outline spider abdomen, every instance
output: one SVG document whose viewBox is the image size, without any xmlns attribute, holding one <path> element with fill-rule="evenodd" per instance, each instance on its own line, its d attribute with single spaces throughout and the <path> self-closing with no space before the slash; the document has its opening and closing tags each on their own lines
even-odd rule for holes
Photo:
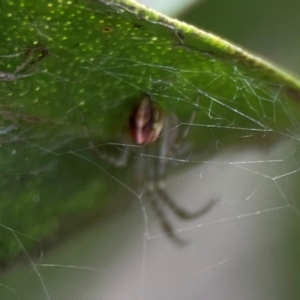
<svg viewBox="0 0 300 300">
<path fill-rule="evenodd" d="M 149 95 L 145 95 L 133 109 L 129 121 L 129 128 L 131 136 L 134 142 L 138 145 L 143 145 L 148 144 L 153 142 L 157 139 L 161 132 L 163 127 L 163 118 L 161 109 L 156 105 Z"/>
</svg>

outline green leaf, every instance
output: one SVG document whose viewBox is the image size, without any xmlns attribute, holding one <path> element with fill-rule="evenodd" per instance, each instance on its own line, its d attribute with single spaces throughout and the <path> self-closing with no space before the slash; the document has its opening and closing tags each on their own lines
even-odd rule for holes
<svg viewBox="0 0 300 300">
<path fill-rule="evenodd" d="M 108 159 L 100 160 L 91 151 L 91 142 L 103 153 L 117 157 L 124 151 L 124 143 L 136 148 L 128 137 L 128 120 L 133 108 L 143 96 L 150 95 L 166 114 L 174 114 L 179 121 L 178 129 L 191 128 L 186 143 L 189 147 L 188 154 L 183 154 L 183 168 L 198 164 L 203 160 L 209 161 L 220 150 L 265 147 L 284 139 L 298 142 L 300 85 L 295 79 L 271 65 L 216 37 L 186 24 L 168 18 L 130 1 L 36 1 L 8 0 L 1 3 L 0 88 L 1 155 L 0 160 L 2 178 L 0 197 L 0 262 L 4 265 L 20 257 L 45 249 L 71 233 L 98 220 L 110 219 L 117 211 L 122 211 L 133 200 L 142 199 L 133 165 L 140 155 L 136 152 L 131 153 L 131 159 L 124 169 L 117 169 L 109 164 Z M 174 155 L 169 158 L 179 162 L 180 157 Z M 191 116 L 196 108 L 196 117 L 191 121 Z M 157 153 L 152 163 L 160 161 Z M 120 194 L 129 200 L 120 201 Z M 167 174 L 173 174 L 171 165 Z"/>
</svg>

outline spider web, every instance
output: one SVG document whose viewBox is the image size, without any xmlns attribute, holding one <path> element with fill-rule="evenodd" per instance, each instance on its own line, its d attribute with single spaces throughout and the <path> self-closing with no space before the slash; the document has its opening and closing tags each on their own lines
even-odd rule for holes
<svg viewBox="0 0 300 300">
<path fill-rule="evenodd" d="M 283 85 L 266 77 L 257 78 L 251 67 L 230 63 L 205 51 L 200 54 L 208 61 L 207 65 L 183 68 L 169 63 L 162 64 L 138 57 L 133 60 L 127 53 L 125 44 L 121 54 L 102 52 L 91 60 L 78 58 L 76 68 L 81 80 L 63 72 L 65 56 L 58 51 L 61 43 L 54 40 L 52 55 L 63 62 L 61 72 L 38 64 L 28 71 L 33 77 L 33 86 L 17 85 L 7 92 L 4 84 L 1 93 L 2 102 L 1 147 L 2 182 L 0 223 L 1 229 L 2 257 L 8 257 L 5 251 L 20 256 L 4 269 L 0 279 L 0 299 L 225 299 L 283 299 L 299 293 L 298 237 L 300 228 L 298 203 L 299 161 L 299 121 L 296 104 L 290 101 Z M 181 221 L 167 207 L 162 206 L 175 234 L 189 242 L 185 247 L 177 247 L 162 229 L 160 219 L 151 208 L 140 180 L 141 174 L 148 179 L 143 159 L 155 165 L 162 159 L 158 152 L 145 152 L 126 138 L 126 121 L 132 105 L 136 100 L 136 90 L 151 94 L 166 113 L 176 115 L 179 121 L 166 134 L 190 128 L 188 137 L 177 154 L 168 158 L 165 186 L 165 191 L 178 205 L 193 213 L 211 200 L 218 202 L 208 213 L 199 218 L 189 221 Z M 129 40 L 137 50 L 143 43 L 150 47 L 154 41 L 157 48 L 165 46 L 164 33 L 171 31 L 168 26 L 159 31 L 161 21 L 155 20 L 145 36 L 132 36 Z M 107 159 L 99 160 L 93 154 L 89 146 L 90 139 L 102 153 L 108 153 L 110 157 L 119 157 L 129 146 L 131 159 L 123 170 L 110 165 Z M 48 85 L 38 98 L 33 97 L 26 110 L 21 97 L 42 85 L 42 75 Z M 45 26 L 46 20 L 34 19 L 30 22 L 42 38 L 52 33 Z M 121 6 L 107 9 L 111 13 L 124 14 L 125 22 L 140 21 Z M 21 60 L 21 55 L 12 50 L 1 54 L 1 61 L 6 66 L 14 56 Z M 179 50 L 189 60 L 195 54 L 185 43 Z M 41 98 L 50 107 L 46 114 L 37 106 Z M 182 43 L 182 36 L 172 30 L 175 43 Z M 67 47 L 69 55 L 76 57 L 78 49 Z M 195 108 L 197 112 L 193 122 L 188 121 Z M 52 102 L 52 94 L 57 96 L 58 102 Z M 87 80 L 98 72 L 99 78 Z M 85 135 L 84 122 L 90 136 Z M 104 31 L 110 32 L 111 27 L 104 27 Z M 38 115 L 37 125 L 32 119 Z M 11 42 L 12 49 L 17 46 L 15 42 Z M 61 26 L 53 21 L 52 27 Z M 16 97 L 21 100 L 10 104 Z M 98 102 L 103 94 L 107 98 Z M 87 10 L 77 10 L 88 14 Z M 154 39 L 161 34 L 161 39 Z"/>
</svg>

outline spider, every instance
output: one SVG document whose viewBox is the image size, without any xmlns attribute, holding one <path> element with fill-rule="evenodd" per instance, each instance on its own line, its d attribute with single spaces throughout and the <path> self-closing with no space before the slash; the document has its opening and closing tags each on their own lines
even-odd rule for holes
<svg viewBox="0 0 300 300">
<path fill-rule="evenodd" d="M 16 67 L 15 71 L 13 73 L 9 72 L 5 72 L 0 70 L 0 81 L 13 81 L 24 78 L 34 75 L 26 72 L 30 69 L 31 65 L 32 66 L 41 60 L 46 56 L 49 54 L 47 49 L 42 45 L 38 45 L 28 50 L 25 54 L 24 60 L 20 65 Z"/>
<path fill-rule="evenodd" d="M 139 146 L 142 151 L 141 156 L 143 159 L 143 164 L 142 171 L 144 179 L 144 189 L 155 214 L 159 218 L 162 228 L 168 237 L 172 239 L 176 244 L 183 245 L 187 242 L 174 232 L 173 227 L 166 217 L 163 206 L 164 205 L 170 209 L 179 219 L 186 220 L 197 218 L 209 211 L 215 203 L 215 201 L 210 201 L 202 208 L 195 212 L 189 212 L 175 203 L 165 191 L 165 178 L 167 165 L 173 162 L 182 147 L 184 142 L 188 136 L 190 129 L 190 125 L 181 131 L 179 127 L 179 121 L 175 115 L 164 112 L 149 94 L 144 94 L 132 110 L 129 119 L 128 129 L 132 140 L 135 145 Z M 99 151 L 91 139 L 89 133 L 85 119 L 83 117 L 83 122 L 85 133 L 89 141 L 89 147 L 100 160 L 104 160 L 117 167 L 123 167 L 127 166 L 129 159 L 129 152 L 132 147 L 126 146 L 121 157 L 117 159 L 105 153 Z M 194 120 L 196 115 L 196 109 L 194 109 L 189 121 L 191 124 Z M 196 102 L 199 103 L 199 96 Z"/>
</svg>

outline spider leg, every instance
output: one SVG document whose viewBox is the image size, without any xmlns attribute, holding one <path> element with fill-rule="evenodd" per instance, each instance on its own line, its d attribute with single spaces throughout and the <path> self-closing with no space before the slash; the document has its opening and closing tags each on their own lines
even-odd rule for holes
<svg viewBox="0 0 300 300">
<path fill-rule="evenodd" d="M 89 132 L 86 120 L 84 117 L 83 112 L 80 110 L 81 115 L 82 119 L 82 123 L 86 137 L 88 140 L 89 148 L 91 149 L 95 156 L 101 160 L 106 161 L 110 164 L 116 167 L 120 168 L 126 166 L 128 162 L 129 156 L 129 147 L 125 145 L 125 148 L 122 154 L 119 158 L 116 158 L 104 152 L 100 152 L 97 146 L 93 142 Z"/>
<path fill-rule="evenodd" d="M 174 231 L 174 229 L 171 224 L 167 219 L 163 210 L 160 206 L 156 194 L 152 192 L 148 192 L 148 195 L 150 199 L 150 202 L 155 213 L 158 217 L 160 221 L 162 227 L 167 236 L 176 244 L 180 246 L 184 246 L 188 244 L 188 241 L 185 240 L 179 237 Z"/>
<path fill-rule="evenodd" d="M 169 163 L 169 159 L 176 156 L 177 152 L 180 148 L 187 137 L 190 131 L 191 126 L 187 125 L 193 123 L 194 119 L 195 119 L 198 105 L 200 97 L 200 94 L 197 98 L 196 102 L 194 104 L 194 108 L 191 117 L 184 130 L 178 134 L 174 141 L 170 141 L 168 138 L 168 132 L 173 129 L 171 128 L 174 126 L 170 124 L 170 121 L 165 120 L 164 128 L 164 132 L 162 136 L 161 137 L 160 157 L 160 163 L 158 167 L 158 171 L 159 177 L 163 177 L 165 174 L 166 165 Z"/>
<path fill-rule="evenodd" d="M 192 105 L 194 105 L 194 108 L 191 116 L 190 119 L 186 125 L 186 127 L 177 137 L 167 154 L 166 157 L 173 157 L 186 139 L 187 138 L 190 131 L 191 126 L 188 125 L 191 124 L 192 124 L 196 116 L 198 106 L 200 98 L 200 95 L 198 95 L 196 102 Z"/>
<path fill-rule="evenodd" d="M 205 214 L 213 208 L 213 207 L 217 202 L 214 200 L 209 201 L 206 205 L 197 211 L 195 212 L 189 212 L 179 206 L 161 189 L 159 189 L 158 192 L 159 195 L 166 205 L 168 205 L 171 210 L 176 214 L 176 216 L 183 220 L 188 220 L 197 218 Z"/>
</svg>

